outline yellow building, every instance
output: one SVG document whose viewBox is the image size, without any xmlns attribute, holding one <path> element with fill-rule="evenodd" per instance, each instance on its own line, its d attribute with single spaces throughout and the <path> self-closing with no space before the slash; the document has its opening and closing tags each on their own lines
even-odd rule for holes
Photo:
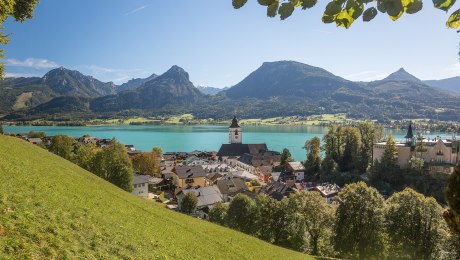
<svg viewBox="0 0 460 260">
<path fill-rule="evenodd" d="M 206 173 L 201 165 L 194 165 L 192 166 L 178 166 L 174 167 L 173 172 L 173 182 L 176 187 L 184 188 L 197 187 L 207 187 L 207 182 L 205 181 Z"/>
<path fill-rule="evenodd" d="M 412 124 L 410 124 L 407 133 L 405 142 L 397 142 L 396 144 L 398 155 L 398 164 L 401 168 L 405 168 L 409 167 L 409 161 L 412 156 L 422 158 L 426 163 L 430 163 L 429 170 L 432 172 L 444 172 L 448 173 L 452 172 L 454 166 L 459 160 L 460 144 L 460 140 L 456 140 L 455 138 L 449 139 L 443 139 L 439 137 L 433 138 L 425 138 L 415 141 L 412 130 Z M 386 147 L 386 142 L 383 142 L 374 144 L 373 149 L 373 161 L 380 161 Z"/>
</svg>

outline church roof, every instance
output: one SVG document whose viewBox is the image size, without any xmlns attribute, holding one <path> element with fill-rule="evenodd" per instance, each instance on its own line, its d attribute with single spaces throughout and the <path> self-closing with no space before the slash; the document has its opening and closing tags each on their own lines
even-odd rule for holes
<svg viewBox="0 0 460 260">
<path fill-rule="evenodd" d="M 240 127 L 238 123 L 238 121 L 235 115 L 232 121 L 232 125 L 231 123 L 230 128 L 238 128 Z"/>
<path fill-rule="evenodd" d="M 405 137 L 407 139 L 412 139 L 414 137 L 412 127 L 412 123 L 410 122 L 407 133 Z"/>
<path fill-rule="evenodd" d="M 233 144 L 222 144 L 222 145 L 217 154 L 219 156 L 241 156 L 244 154 L 258 154 L 262 151 L 267 151 L 268 149 L 266 144 L 243 144 L 235 143 Z"/>
</svg>

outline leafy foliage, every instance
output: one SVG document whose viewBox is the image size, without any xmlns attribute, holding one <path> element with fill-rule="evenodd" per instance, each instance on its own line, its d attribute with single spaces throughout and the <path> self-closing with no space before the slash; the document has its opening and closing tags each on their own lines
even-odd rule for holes
<svg viewBox="0 0 460 260">
<path fill-rule="evenodd" d="M 48 150 L 59 156 L 60 156 L 68 160 L 72 160 L 72 156 L 73 146 L 75 142 L 75 139 L 71 137 L 63 135 L 57 135 L 52 138 L 50 146 L 49 145 Z"/>
<path fill-rule="evenodd" d="M 219 203 L 214 204 L 212 208 L 210 210 L 208 215 L 211 222 L 222 225 L 225 225 L 226 216 L 228 208 L 229 207 L 225 204 L 221 202 L 217 202 Z"/>
<path fill-rule="evenodd" d="M 255 222 L 256 206 L 253 200 L 247 196 L 242 194 L 237 194 L 233 199 L 230 204 L 227 212 L 226 221 L 227 225 L 232 228 L 237 230 L 248 234 L 252 234 L 255 229 Z"/>
<path fill-rule="evenodd" d="M 181 202 L 181 211 L 189 214 L 195 212 L 195 211 L 197 207 L 198 199 L 195 193 L 193 192 L 188 192 L 184 197 Z"/>
<path fill-rule="evenodd" d="M 292 160 L 292 156 L 289 150 L 290 149 L 284 148 L 282 152 L 280 160 L 280 164 L 284 166 L 285 165 L 289 162 L 293 161 Z"/>
<path fill-rule="evenodd" d="M 386 216 L 388 223 L 387 228 L 390 235 L 390 258 L 431 259 L 438 259 L 440 251 L 439 247 L 442 243 L 442 225 L 445 224 L 441 215 L 442 209 L 438 203 L 432 198 L 428 198 L 407 187 L 404 191 L 393 194 L 387 201 Z"/>
<path fill-rule="evenodd" d="M 384 199 L 374 188 L 368 187 L 363 181 L 345 186 L 343 190 L 339 193 L 340 204 L 336 212 L 335 235 L 335 248 L 341 252 L 341 256 L 347 258 L 370 259 L 380 259 L 385 257 L 387 253 L 387 239 L 384 224 Z"/>
<path fill-rule="evenodd" d="M 458 164 L 455 169 L 454 173 L 450 176 L 447 182 L 446 189 L 446 199 L 449 206 L 449 209 L 446 210 L 443 215 L 452 231 L 456 233 L 460 236 L 460 164 Z"/>
<path fill-rule="evenodd" d="M 145 152 L 138 154 L 132 159 L 133 167 L 134 170 L 137 174 L 155 176 L 159 176 L 160 174 L 160 159 L 158 154 L 152 151 L 153 152 Z"/>
<path fill-rule="evenodd" d="M 421 0 L 379 0 L 375 1 L 367 0 L 331 0 L 326 7 L 321 20 L 325 23 L 334 23 L 338 26 L 343 27 L 348 29 L 361 15 L 364 22 L 370 22 L 379 12 L 387 14 L 391 20 L 395 21 L 401 17 L 404 13 L 410 14 L 414 14 L 418 12 L 423 8 L 423 4 Z M 313 7 L 317 2 L 316 0 L 284 0 L 262 1 L 258 0 L 259 4 L 266 7 L 268 17 L 276 17 L 276 9 L 281 21 L 292 15 L 295 9 L 299 7 L 303 10 Z M 447 12 L 454 4 L 456 0 L 433 0 L 434 7 Z M 459 11 L 452 13 L 446 25 L 451 28 L 456 28 L 460 27 L 460 18 Z M 246 0 L 232 0 L 234 8 L 239 9 L 248 1 Z M 365 6 L 367 8 L 364 12 Z M 369 7 L 366 6 L 373 5 Z"/>
</svg>

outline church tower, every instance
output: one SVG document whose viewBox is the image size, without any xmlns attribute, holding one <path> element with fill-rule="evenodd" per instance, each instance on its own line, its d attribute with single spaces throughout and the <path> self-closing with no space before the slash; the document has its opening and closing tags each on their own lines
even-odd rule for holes
<svg viewBox="0 0 460 260">
<path fill-rule="evenodd" d="M 410 143 L 412 146 L 414 143 L 414 136 L 412 127 L 412 123 L 411 121 L 408 127 L 407 133 L 405 137 L 406 141 L 406 143 Z"/>
<path fill-rule="evenodd" d="M 242 130 L 238 123 L 236 116 L 235 115 L 229 128 L 229 143 L 232 144 L 241 144 L 242 142 Z"/>
</svg>

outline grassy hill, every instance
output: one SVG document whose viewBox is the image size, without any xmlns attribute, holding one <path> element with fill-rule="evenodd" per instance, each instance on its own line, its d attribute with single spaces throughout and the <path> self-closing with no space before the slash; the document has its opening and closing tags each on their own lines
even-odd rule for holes
<svg viewBox="0 0 460 260">
<path fill-rule="evenodd" d="M 309 259 L 306 255 L 271 245 L 250 236 L 166 209 L 162 206 L 127 193 L 105 181 L 71 163 L 40 148 L 21 140 L 0 135 L 0 259 L 9 258 L 123 258 L 149 259 L 162 258 L 177 259 L 282 259 Z"/>
</svg>

